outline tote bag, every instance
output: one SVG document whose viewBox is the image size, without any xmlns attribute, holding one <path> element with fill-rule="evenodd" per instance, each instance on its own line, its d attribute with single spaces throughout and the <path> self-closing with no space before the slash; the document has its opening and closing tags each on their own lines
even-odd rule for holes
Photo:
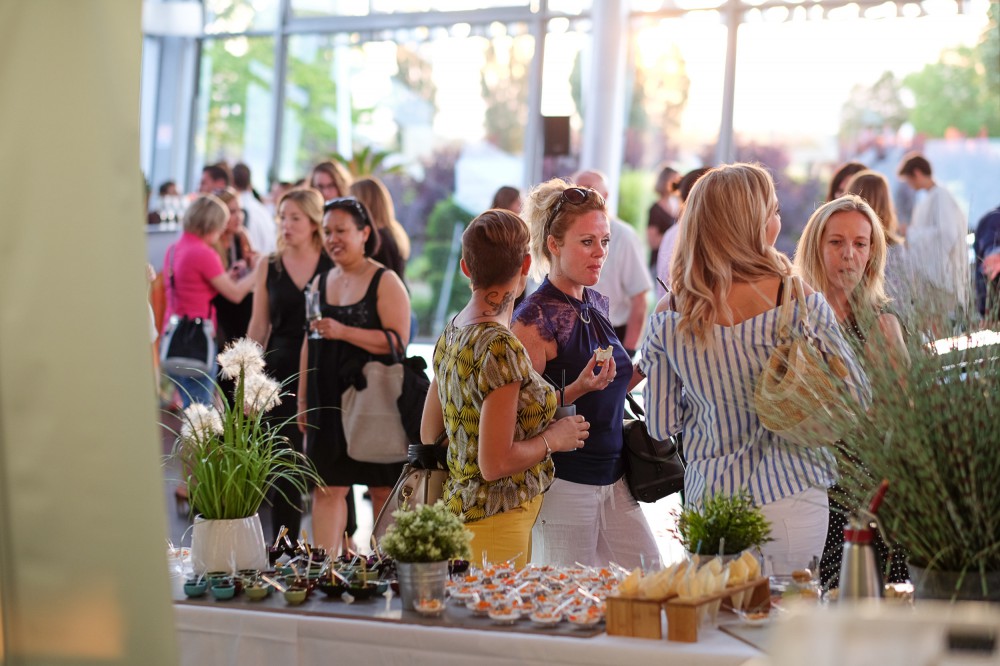
<svg viewBox="0 0 1000 666">
<path fill-rule="evenodd" d="M 419 357 L 404 358 L 399 351 L 403 346 L 396 331 L 384 331 L 391 350 L 392 363 L 387 364 L 377 360 L 367 361 L 355 382 L 343 391 L 341 398 L 341 417 L 349 457 L 361 462 L 382 463 L 396 463 L 407 459 L 407 447 L 411 441 L 419 442 L 420 419 L 430 382 L 424 372 L 427 364 Z"/>
</svg>

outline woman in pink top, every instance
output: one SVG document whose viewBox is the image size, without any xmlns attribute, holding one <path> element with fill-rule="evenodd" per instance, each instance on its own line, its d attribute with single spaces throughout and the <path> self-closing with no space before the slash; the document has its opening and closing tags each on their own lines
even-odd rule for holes
<svg viewBox="0 0 1000 666">
<path fill-rule="evenodd" d="M 217 317 L 211 302 L 218 293 L 233 303 L 239 303 L 252 290 L 254 281 L 252 272 L 239 279 L 225 271 L 220 257 L 213 245 L 217 243 L 229 217 L 229 211 L 219 198 L 212 195 L 202 195 L 188 207 L 183 220 L 183 233 L 180 239 L 167 249 L 163 272 L 166 284 L 167 308 L 165 322 L 172 315 L 208 318 L 215 324 Z M 214 372 L 208 377 L 185 377 L 168 375 L 181 391 L 184 408 L 194 402 L 210 404 L 213 398 L 213 386 L 211 380 Z"/>
</svg>

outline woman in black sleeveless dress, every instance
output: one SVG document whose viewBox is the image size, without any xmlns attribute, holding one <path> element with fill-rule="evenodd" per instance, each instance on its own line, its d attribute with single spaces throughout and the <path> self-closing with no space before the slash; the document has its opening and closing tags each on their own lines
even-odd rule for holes
<svg viewBox="0 0 1000 666">
<path fill-rule="evenodd" d="M 283 196 L 278 207 L 280 227 L 277 252 L 259 266 L 256 272 L 257 284 L 253 315 L 248 330 L 248 336 L 264 346 L 267 373 L 284 385 L 284 391 L 295 391 L 298 385 L 292 380 L 299 371 L 300 354 L 306 330 L 305 298 L 303 292 L 316 276 L 332 268 L 334 264 L 322 247 L 321 225 L 323 201 L 319 193 L 311 189 L 295 189 Z M 282 525 L 288 527 L 293 538 L 298 535 L 301 525 L 301 498 L 292 484 L 286 482 L 277 484 L 270 499 L 273 539 Z M 273 424 L 285 423 L 280 432 L 295 451 L 303 452 L 303 437 L 294 420 L 298 409 L 294 396 L 287 396 L 268 414 Z"/>
<path fill-rule="evenodd" d="M 378 246 L 378 237 L 365 207 L 352 196 L 326 202 L 323 223 L 324 241 L 335 266 L 312 283 L 320 296 L 323 318 L 309 325 L 321 335 L 321 340 L 308 339 L 303 352 L 298 394 L 307 396 L 309 426 L 306 451 L 326 485 L 315 490 L 313 508 L 313 527 L 315 542 L 334 553 L 339 551 L 346 521 L 346 495 L 352 484 L 368 484 L 375 514 L 379 512 L 402 469 L 402 463 L 378 464 L 356 461 L 348 455 L 340 413 L 341 394 L 364 363 L 373 359 L 387 361 L 390 350 L 383 330 L 390 329 L 398 332 L 404 345 L 409 342 L 410 300 L 399 277 L 371 258 Z"/>
</svg>

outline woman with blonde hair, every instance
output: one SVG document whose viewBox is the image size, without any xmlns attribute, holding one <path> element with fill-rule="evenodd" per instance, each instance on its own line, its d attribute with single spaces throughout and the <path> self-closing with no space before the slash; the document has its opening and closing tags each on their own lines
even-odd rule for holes
<svg viewBox="0 0 1000 666">
<path fill-rule="evenodd" d="M 882 226 L 886 242 L 885 287 L 887 295 L 900 307 L 908 310 L 912 305 L 911 287 L 913 279 L 912 271 L 909 266 L 903 237 L 898 232 L 898 221 L 888 180 L 880 173 L 870 170 L 864 170 L 856 174 L 847 181 L 844 193 L 858 195 L 870 205 Z"/>
<path fill-rule="evenodd" d="M 531 531 L 542 504 L 542 496 L 553 480 L 552 452 L 572 451 L 583 445 L 589 426 L 581 415 L 553 420 L 557 404 L 556 392 L 533 368 L 527 351 L 509 329 L 515 298 L 524 290 L 531 261 L 528 251 L 529 231 L 521 219 L 507 210 L 489 210 L 473 220 L 463 234 L 461 268 L 473 286 L 469 302 L 448 324 L 435 345 L 433 360 L 435 376 L 425 404 L 421 433 L 423 441 L 435 441 L 443 429 L 447 436 L 449 477 L 445 485 L 445 502 L 473 533 L 473 562 L 485 556 L 497 562 L 513 559 L 520 568 L 531 558 Z"/>
<path fill-rule="evenodd" d="M 372 258 L 396 273 L 405 283 L 405 268 L 410 252 L 410 239 L 400 223 L 396 220 L 392 199 L 385 185 L 378 178 L 368 177 L 354 182 L 349 189 L 349 193 L 357 198 L 368 210 L 380 240 L 379 250 Z"/>
<path fill-rule="evenodd" d="M 629 357 L 610 323 L 608 299 L 592 288 L 598 282 L 611 242 L 611 228 L 604 199 L 597 191 L 573 186 L 561 180 L 549 180 L 529 193 L 525 210 L 531 233 L 531 253 L 537 276 L 547 274 L 537 290 L 525 298 L 514 314 L 512 330 L 527 350 L 535 370 L 560 389 L 560 399 L 590 424 L 589 437 L 580 449 L 554 453 L 555 479 L 546 495 L 532 534 L 533 560 L 544 564 L 606 566 L 610 560 L 630 568 L 640 565 L 643 557 L 655 559 L 659 552 L 642 510 L 625 485 L 622 428 L 626 394 L 638 381 Z"/>
<path fill-rule="evenodd" d="M 867 364 L 882 363 L 888 359 L 890 369 L 909 362 L 900 320 L 889 308 L 890 300 L 885 293 L 883 277 L 887 253 L 886 235 L 875 211 L 860 196 L 847 194 L 818 208 L 808 221 L 796 250 L 795 271 L 826 296 L 846 337 L 861 353 Z M 822 580 L 825 585 L 837 587 L 843 546 L 843 529 L 846 523 L 847 509 L 832 501 L 828 539 L 821 563 Z M 890 575 L 892 582 L 902 582 L 907 576 L 904 558 L 896 555 Z M 888 558 L 888 550 L 880 540 L 876 544 L 882 560 Z"/>
<path fill-rule="evenodd" d="M 291 189 L 280 198 L 278 206 L 279 233 L 276 253 L 260 263 L 255 272 L 256 285 L 253 313 L 248 330 L 248 336 L 263 346 L 268 373 L 289 390 L 295 390 L 289 384 L 298 373 L 301 350 L 306 329 L 306 316 L 304 290 L 315 277 L 333 267 L 333 263 L 323 249 L 321 227 L 324 201 L 318 191 L 310 188 Z M 272 528 L 275 538 L 282 524 L 293 534 L 298 534 L 301 523 L 301 500 L 294 486 L 287 482 L 276 486 L 271 501 Z M 297 452 L 303 452 L 303 437 L 294 420 L 297 410 L 296 401 L 289 397 L 276 406 L 269 415 L 273 423 L 281 426 L 281 434 L 287 438 L 289 446 Z"/>
<path fill-rule="evenodd" d="M 818 208 L 807 223 L 796 249 L 794 270 L 805 280 L 822 293 L 831 306 L 846 337 L 863 349 L 869 359 L 882 358 L 888 351 L 888 359 L 894 363 L 909 361 L 898 316 L 888 308 L 891 299 L 885 293 L 885 271 L 887 252 L 886 235 L 876 213 L 861 196 L 848 194 Z M 869 340 L 876 340 L 875 345 L 868 345 Z"/>
<path fill-rule="evenodd" d="M 801 309 L 821 348 L 844 358 L 849 370 L 848 388 L 856 400 L 866 401 L 867 383 L 823 295 L 804 285 L 805 300 L 781 305 L 785 279 L 791 272 L 791 262 L 773 247 L 781 225 L 774 184 L 768 172 L 756 164 L 734 164 L 713 168 L 696 182 L 687 201 L 672 268 L 671 285 L 674 291 L 660 300 L 644 343 L 640 368 L 649 380 L 644 390 L 650 434 L 659 440 L 681 433 L 688 466 L 685 481 L 685 502 L 696 507 L 711 496 L 747 494 L 771 522 L 773 540 L 761 548 L 777 575 L 804 567 L 823 552 L 828 520 L 827 488 L 837 479 L 834 455 L 824 447 L 799 447 L 763 427 L 754 405 L 755 386 L 776 346 L 789 342 L 779 337 L 778 319 L 783 307 Z M 714 552 L 719 544 L 703 544 L 703 551 Z"/>
</svg>

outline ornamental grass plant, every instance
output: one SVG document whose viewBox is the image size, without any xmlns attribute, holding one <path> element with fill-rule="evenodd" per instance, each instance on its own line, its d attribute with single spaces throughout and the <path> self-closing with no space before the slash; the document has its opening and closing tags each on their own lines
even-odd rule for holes
<svg viewBox="0 0 1000 666">
<path fill-rule="evenodd" d="M 929 570 L 983 574 L 1000 571 L 1000 361 L 1000 335 L 984 329 L 932 344 L 928 335 L 911 335 L 908 344 L 910 366 L 888 363 L 870 350 L 866 357 L 866 371 L 872 387 L 873 402 L 869 410 L 859 412 L 859 417 L 838 447 L 839 484 L 846 496 L 839 498 L 849 507 L 862 507 L 881 479 L 889 479 L 890 487 L 880 511 L 881 522 L 893 542 L 900 544 L 911 564 Z"/>
<path fill-rule="evenodd" d="M 222 375 L 236 381 L 232 399 L 222 394 L 221 411 L 213 405 L 193 403 L 181 414 L 182 423 L 171 455 L 180 460 L 188 487 L 191 512 L 207 520 L 247 518 L 255 514 L 277 482 L 287 479 L 298 492 L 307 492 L 309 482 L 320 482 L 315 469 L 307 457 L 289 448 L 279 429 L 290 421 L 273 423 L 264 416 L 283 398 L 282 386 L 263 372 L 264 364 L 261 347 L 251 339 L 243 338 L 228 346 L 218 357 Z"/>
<path fill-rule="evenodd" d="M 389 527 L 380 544 L 382 550 L 399 562 L 411 563 L 424 562 L 438 562 L 455 559 L 467 559 L 471 554 L 470 543 L 473 534 L 464 527 L 460 519 L 440 500 L 432 505 L 421 505 L 414 508 L 399 509 L 392 514 L 396 522 Z"/>
</svg>

